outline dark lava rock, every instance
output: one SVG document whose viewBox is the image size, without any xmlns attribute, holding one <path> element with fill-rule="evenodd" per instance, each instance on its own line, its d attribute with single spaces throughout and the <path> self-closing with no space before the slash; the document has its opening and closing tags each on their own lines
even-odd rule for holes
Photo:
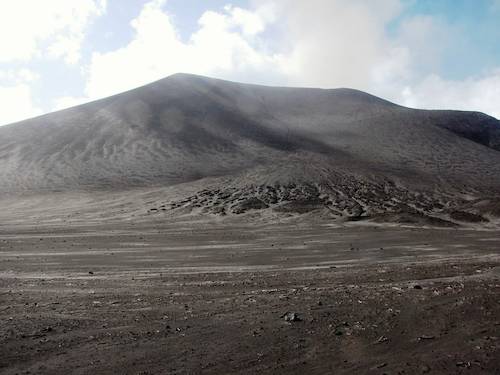
<svg viewBox="0 0 500 375">
<path fill-rule="evenodd" d="M 266 203 L 259 199 L 254 197 L 245 200 L 240 203 L 235 207 L 233 208 L 233 212 L 237 214 L 243 213 L 247 211 L 247 210 L 254 209 L 258 210 L 261 209 L 265 209 L 269 207 Z"/>
<path fill-rule="evenodd" d="M 274 209 L 276 210 L 274 211 L 281 212 L 305 213 L 306 213 L 323 207 L 323 203 L 319 200 L 316 199 L 312 200 L 301 199 L 299 200 L 295 200 L 282 204 Z"/>
<path fill-rule="evenodd" d="M 482 216 L 473 213 L 462 211 L 454 211 L 450 213 L 450 218 L 454 220 L 466 222 L 476 223 L 479 222 L 487 222 L 488 220 Z"/>
</svg>

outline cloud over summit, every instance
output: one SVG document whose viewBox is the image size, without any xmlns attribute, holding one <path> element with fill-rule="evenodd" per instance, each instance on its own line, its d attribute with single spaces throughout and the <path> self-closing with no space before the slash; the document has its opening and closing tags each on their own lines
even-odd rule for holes
<svg viewBox="0 0 500 375">
<path fill-rule="evenodd" d="M 409 13 L 410 2 L 399 0 L 381 0 L 376 2 L 364 0 L 313 0 L 306 2 L 298 0 L 258 0 L 204 9 L 196 18 L 196 26 L 187 35 L 176 17 L 173 1 L 154 0 L 144 4 L 126 26 L 131 35 L 117 47 L 89 52 L 82 62 L 82 90 L 75 95 L 65 95 L 53 98 L 53 109 L 103 97 L 139 86 L 178 72 L 187 72 L 246 82 L 277 85 L 321 87 L 325 88 L 350 87 L 370 92 L 403 105 L 426 108 L 442 108 L 476 110 L 500 117 L 500 94 L 498 89 L 500 62 L 460 77 L 450 75 L 450 50 L 461 48 L 463 40 L 462 30 L 438 14 L 417 12 Z M 93 18 L 112 17 L 103 1 L 81 0 L 76 26 L 61 25 L 63 32 L 56 31 L 45 32 L 50 43 L 43 49 L 28 49 L 37 39 L 30 39 L 24 52 L 12 52 L 12 58 L 27 59 L 41 53 L 48 59 L 60 59 L 69 65 L 82 60 L 79 46 Z"/>
</svg>

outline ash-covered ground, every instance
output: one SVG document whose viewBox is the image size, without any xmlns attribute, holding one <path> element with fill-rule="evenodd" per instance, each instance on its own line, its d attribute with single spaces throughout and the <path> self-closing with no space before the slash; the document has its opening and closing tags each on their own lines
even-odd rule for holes
<svg viewBox="0 0 500 375">
<path fill-rule="evenodd" d="M 294 223 L 231 226 L 198 221 L 176 223 L 42 226 L 28 225 L 4 226 L 0 228 L 0 374 L 222 374 L 226 373 L 341 374 L 500 374 L 500 264 L 498 232 L 461 229 L 431 229 L 365 225 L 357 223 L 338 225 Z"/>
<path fill-rule="evenodd" d="M 421 110 L 403 107 L 353 89 L 276 88 L 238 83 L 178 73 L 145 86 L 100 100 L 0 128 L 0 374 L 316 374 L 457 374 L 500 374 L 500 233 L 500 120 L 477 112 Z"/>
</svg>

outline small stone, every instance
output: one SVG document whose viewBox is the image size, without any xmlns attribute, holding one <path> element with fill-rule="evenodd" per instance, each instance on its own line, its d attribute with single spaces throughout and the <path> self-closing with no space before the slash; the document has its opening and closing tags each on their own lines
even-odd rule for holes
<svg viewBox="0 0 500 375">
<path fill-rule="evenodd" d="M 385 362 L 378 364 L 371 368 L 374 369 L 378 369 L 386 367 L 388 364 Z"/>
<path fill-rule="evenodd" d="M 435 336 L 427 335 L 421 335 L 423 336 L 419 336 L 418 339 L 419 341 L 424 340 L 430 340 L 435 339 Z"/>
<path fill-rule="evenodd" d="M 281 316 L 285 321 L 290 322 L 298 322 L 302 320 L 297 313 L 293 312 L 287 312 Z"/>
<path fill-rule="evenodd" d="M 388 338 L 385 336 L 381 336 L 377 339 L 376 343 L 382 343 L 388 341 Z"/>
</svg>

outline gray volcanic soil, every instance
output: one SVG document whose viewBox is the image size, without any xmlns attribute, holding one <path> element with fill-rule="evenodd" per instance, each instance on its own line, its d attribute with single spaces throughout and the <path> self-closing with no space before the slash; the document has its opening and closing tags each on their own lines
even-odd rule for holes
<svg viewBox="0 0 500 375">
<path fill-rule="evenodd" d="M 142 207 L 175 215 L 191 212 L 215 215 L 240 214 L 250 210 L 285 214 L 321 211 L 332 218 L 370 219 L 393 222 L 411 221 L 436 225 L 442 220 L 454 223 L 495 221 L 499 215 L 500 167 L 500 121 L 481 113 L 452 111 L 428 111 L 405 108 L 359 91 L 348 89 L 321 90 L 317 89 L 277 88 L 242 84 L 184 74 L 178 74 L 143 87 L 98 101 L 0 128 L 0 195 L 12 201 L 12 196 L 59 192 L 79 192 L 93 194 L 97 191 L 114 193 L 132 189 L 173 188 L 178 194 L 174 197 L 168 192 L 156 198 L 159 204 Z"/>
<path fill-rule="evenodd" d="M 277 224 L 273 226 L 235 226 L 184 222 L 180 224 L 72 226 L 35 227 L 19 225 L 0 229 L 0 280 L 0 374 L 186 374 L 190 373 L 341 374 L 498 374 L 500 370 L 500 265 L 498 232 L 448 229 L 397 228 L 298 224 Z M 287 322 L 282 315 L 295 312 L 300 320 Z"/>
<path fill-rule="evenodd" d="M 500 276 L 499 272 L 500 174 L 500 121 L 478 112 L 426 111 L 401 107 L 370 95 L 351 89 L 324 90 L 262 87 L 180 74 L 110 98 L 0 128 L 0 374 L 56 374 L 274 373 L 500 374 Z"/>
</svg>

